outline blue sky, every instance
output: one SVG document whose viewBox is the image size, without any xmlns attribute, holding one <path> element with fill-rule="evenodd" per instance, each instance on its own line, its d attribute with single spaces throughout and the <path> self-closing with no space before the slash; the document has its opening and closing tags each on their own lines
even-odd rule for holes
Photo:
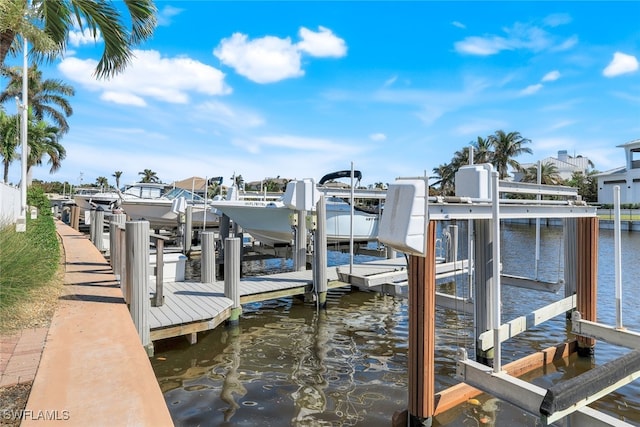
<svg viewBox="0 0 640 427">
<path fill-rule="evenodd" d="M 76 88 L 69 132 L 61 141 L 68 153 L 61 170 L 51 176 L 46 165 L 34 169 L 36 179 L 91 183 L 100 175 L 114 182 L 113 171 L 123 171 L 122 183 L 137 181 L 141 170 L 152 168 L 165 183 L 193 176 L 223 176 L 227 185 L 235 172 L 250 182 L 268 177 L 319 178 L 326 173 L 350 168 L 351 161 L 363 174 L 363 184 L 389 183 L 399 176 L 419 176 L 450 160 L 455 151 L 498 130 L 517 131 L 530 140 L 533 154 L 517 158 L 522 164 L 557 155 L 558 150 L 589 157 L 601 172 L 624 164 L 624 150 L 615 146 L 640 138 L 640 2 L 278 2 L 158 1 L 159 23 L 153 38 L 137 48 L 136 57 L 124 73 L 108 81 L 97 81 L 91 76 L 102 47 L 78 33 L 71 38 L 65 58 L 43 67 L 44 77 L 62 79 Z M 19 181 L 19 162 L 12 165 L 10 181 Z"/>
</svg>

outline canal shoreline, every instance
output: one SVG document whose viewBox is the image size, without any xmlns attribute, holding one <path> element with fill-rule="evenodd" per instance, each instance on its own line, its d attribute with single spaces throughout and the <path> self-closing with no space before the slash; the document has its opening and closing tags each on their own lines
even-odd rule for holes
<svg viewBox="0 0 640 427">
<path fill-rule="evenodd" d="M 640 221 L 625 220 L 621 220 L 621 231 L 629 231 L 640 232 Z M 557 226 L 559 227 L 563 225 L 563 219 L 551 218 L 544 218 L 539 222 L 543 226 Z M 513 224 L 535 225 L 536 221 L 535 219 L 509 219 L 502 222 Z M 599 228 L 603 230 L 614 230 L 614 220 L 610 220 L 599 218 Z"/>
</svg>

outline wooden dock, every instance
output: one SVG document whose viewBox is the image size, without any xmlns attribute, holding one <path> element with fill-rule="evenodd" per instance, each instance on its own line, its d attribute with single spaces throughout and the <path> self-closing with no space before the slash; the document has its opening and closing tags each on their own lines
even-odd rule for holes
<svg viewBox="0 0 640 427">
<path fill-rule="evenodd" d="M 152 341 L 190 334 L 195 341 L 195 333 L 215 328 L 230 317 L 232 300 L 224 296 L 224 282 L 204 283 L 184 280 L 184 282 L 164 282 L 164 304 L 159 307 L 150 307 L 149 326 Z M 407 278 L 407 267 L 405 257 L 390 259 L 383 259 L 358 264 L 329 267 L 327 271 L 328 289 L 352 286 L 360 288 L 392 293 L 394 286 L 406 286 Z M 243 277 L 240 282 L 240 304 L 264 301 L 296 295 L 313 295 L 313 270 L 304 270 L 257 276 Z M 459 261 L 455 263 L 439 264 L 438 271 L 442 277 L 452 274 L 452 271 L 466 271 L 466 261 Z M 150 297 L 155 294 L 155 284 L 150 282 Z"/>
</svg>

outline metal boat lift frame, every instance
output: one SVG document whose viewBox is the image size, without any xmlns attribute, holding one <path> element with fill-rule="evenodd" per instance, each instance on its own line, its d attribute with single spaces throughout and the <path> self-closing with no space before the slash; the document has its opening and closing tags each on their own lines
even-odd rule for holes
<svg viewBox="0 0 640 427">
<path fill-rule="evenodd" d="M 502 368 L 500 343 L 533 326 L 577 308 L 575 294 L 541 308 L 527 315 L 504 324 L 501 322 L 500 299 L 501 275 L 499 262 L 492 262 L 492 272 L 489 284 L 488 312 L 490 329 L 477 337 L 479 348 L 484 350 L 493 347 L 493 367 L 469 360 L 465 349 L 458 350 L 457 375 L 463 382 L 512 404 L 539 418 L 544 425 L 565 421 L 571 425 L 618 426 L 630 424 L 586 406 L 607 394 L 633 381 L 640 376 L 640 334 L 622 329 L 620 320 L 616 329 L 590 321 L 581 319 L 580 313 L 574 311 L 573 332 L 585 339 L 597 338 L 616 344 L 636 348 L 629 354 L 575 378 L 589 382 L 588 396 L 573 393 L 562 383 L 547 390 L 507 374 Z M 491 225 L 490 235 L 492 254 L 484 254 L 494 260 L 500 260 L 500 220 L 524 218 L 560 218 L 565 219 L 596 218 L 596 208 L 580 201 L 576 188 L 498 181 L 498 174 L 489 167 L 489 197 L 465 197 L 433 198 L 426 195 L 428 186 L 425 178 L 405 178 L 414 182 L 424 179 L 424 246 L 424 250 L 413 248 L 412 258 L 429 257 L 429 251 L 435 248 L 430 224 L 434 221 L 454 220 L 490 220 Z M 410 361 L 410 389 L 408 419 L 409 425 L 423 424 L 428 425 L 435 412 L 433 389 L 425 390 L 433 374 L 418 366 L 433 363 L 428 352 L 434 349 L 419 348 L 419 360 Z M 425 322 L 414 335 L 427 334 L 419 336 L 418 346 L 429 347 L 428 340 L 431 326 L 427 317 L 420 317 L 417 322 Z M 381 240 L 390 245 L 398 244 L 398 250 L 407 249 L 410 239 L 399 240 L 394 236 L 383 236 L 381 231 Z M 413 286 L 423 287 L 421 281 L 429 281 L 429 260 L 417 262 L 424 263 L 426 269 L 414 278 Z M 538 196 L 536 200 L 499 198 L 503 193 L 532 194 Z M 414 225 L 416 217 L 420 217 L 420 193 L 409 209 Z M 403 198 L 401 187 L 394 197 L 387 195 L 386 210 Z M 428 310 L 431 298 L 418 289 L 413 295 L 422 299 Z M 526 287 L 536 288 L 537 279 L 520 278 Z M 540 200 L 541 195 L 560 196 L 569 200 Z M 410 198 L 421 191 L 414 188 L 408 193 Z M 417 366 L 418 379 L 411 379 Z M 421 312 L 410 308 L 410 315 Z M 402 186 L 402 179 L 395 181 Z"/>
</svg>

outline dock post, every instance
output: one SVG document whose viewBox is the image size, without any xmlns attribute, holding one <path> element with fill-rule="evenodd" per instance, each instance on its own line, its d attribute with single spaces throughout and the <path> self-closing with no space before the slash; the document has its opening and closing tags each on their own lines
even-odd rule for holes
<svg viewBox="0 0 640 427">
<path fill-rule="evenodd" d="M 414 255 L 409 256 L 409 269 L 408 273 L 409 287 L 409 358 L 408 363 L 409 385 L 408 407 L 409 425 L 430 425 L 435 409 L 435 319 L 436 272 L 435 265 L 436 221 L 429 221 L 426 232 L 427 248 L 425 257 Z"/>
<path fill-rule="evenodd" d="M 216 265 L 215 252 L 215 236 L 214 232 L 203 232 L 201 235 L 201 279 L 202 283 L 215 283 L 215 269 Z"/>
<path fill-rule="evenodd" d="M 149 309 L 150 305 L 149 296 L 149 221 L 131 221 L 126 223 L 126 246 L 127 260 L 126 264 L 127 274 L 127 289 L 130 290 L 131 300 L 130 309 L 132 318 L 141 340 L 142 345 L 150 356 L 153 352 L 153 346 L 150 339 L 149 318 Z"/>
<path fill-rule="evenodd" d="M 449 238 L 447 248 L 446 258 L 446 262 L 453 262 L 457 260 L 458 250 L 458 225 L 449 225 L 448 228 Z"/>
<path fill-rule="evenodd" d="M 576 218 L 567 218 L 563 220 L 564 224 L 563 231 L 564 255 L 564 289 L 565 297 L 570 297 L 576 293 L 576 279 L 577 255 Z M 569 321 L 572 316 L 572 310 L 566 313 L 566 317 Z"/>
<path fill-rule="evenodd" d="M 113 270 L 117 280 L 120 280 L 119 261 L 120 261 L 119 257 L 118 230 L 118 226 L 124 226 L 126 221 L 126 214 L 113 214 L 110 219 L 109 233 L 110 239 L 109 256 L 110 264 Z"/>
<path fill-rule="evenodd" d="M 96 217 L 96 213 L 95 209 L 91 209 L 89 212 L 90 223 L 89 226 L 89 239 L 94 246 L 96 246 L 96 242 L 95 235 L 96 235 L 95 228 L 96 223 L 95 219 Z"/>
<path fill-rule="evenodd" d="M 96 210 L 92 219 L 93 223 L 92 225 L 94 232 L 94 244 L 101 253 L 105 252 L 106 249 L 104 245 L 103 233 L 104 227 L 104 211 L 100 210 Z"/>
<path fill-rule="evenodd" d="M 127 251 L 126 250 L 126 220 L 122 227 L 118 227 L 118 244 L 119 270 L 120 284 L 126 304 L 130 304 L 130 294 L 127 288 L 126 273 L 127 269 L 126 268 Z"/>
<path fill-rule="evenodd" d="M 491 320 L 493 315 L 491 308 L 492 295 L 491 294 L 491 283 L 493 279 L 493 238 L 490 220 L 474 220 L 473 225 L 475 234 L 473 251 L 475 258 L 474 264 L 475 272 L 474 300 L 475 322 L 475 336 L 476 338 L 486 331 L 491 330 L 493 327 Z M 491 366 L 495 349 L 482 350 L 476 341 L 476 360 L 480 363 Z"/>
<path fill-rule="evenodd" d="M 71 227 L 77 231 L 79 231 L 79 224 L 81 208 L 77 206 L 73 206 L 71 209 Z"/>
<path fill-rule="evenodd" d="M 184 250 L 186 255 L 190 254 L 192 243 L 192 228 L 193 220 L 192 222 L 193 210 L 193 205 L 189 204 L 186 208 L 185 221 L 185 229 L 183 239 L 184 237 Z"/>
<path fill-rule="evenodd" d="M 597 217 L 577 218 L 577 237 L 576 241 L 577 253 L 576 290 L 577 309 L 584 320 L 596 322 L 597 318 L 596 312 L 597 294 L 598 250 L 598 237 L 599 225 Z M 595 339 L 586 337 L 578 336 L 578 355 L 585 357 L 593 356 L 595 348 Z"/>
<path fill-rule="evenodd" d="M 163 289 L 164 283 L 164 240 L 160 238 L 155 238 L 156 252 L 156 270 L 155 274 L 156 284 L 156 291 L 152 302 L 154 307 L 159 307 L 163 305 L 164 301 Z"/>
<path fill-rule="evenodd" d="M 233 301 L 231 315 L 228 319 L 230 323 L 235 324 L 239 322 L 239 318 L 242 310 L 240 303 L 240 275 L 241 253 L 241 242 L 239 238 L 227 238 L 225 242 L 224 283 L 224 292 L 225 296 Z"/>
<path fill-rule="evenodd" d="M 220 241 L 217 265 L 218 276 L 221 277 L 224 272 L 224 247 L 226 239 L 229 237 L 230 227 L 230 219 L 227 215 L 223 214 L 220 219 L 219 232 L 219 239 Z"/>
<path fill-rule="evenodd" d="M 296 271 L 306 271 L 306 249 L 307 239 L 306 216 L 306 211 L 302 210 L 296 211 L 297 217 L 297 225 L 295 237 L 295 256 L 294 260 L 295 262 L 294 266 Z"/>
<path fill-rule="evenodd" d="M 326 308 L 327 287 L 327 247 L 326 224 L 326 202 L 324 196 L 321 195 L 316 205 L 317 221 L 314 240 L 313 259 L 313 269 L 314 287 L 317 293 L 317 299 L 319 307 Z"/>
</svg>

